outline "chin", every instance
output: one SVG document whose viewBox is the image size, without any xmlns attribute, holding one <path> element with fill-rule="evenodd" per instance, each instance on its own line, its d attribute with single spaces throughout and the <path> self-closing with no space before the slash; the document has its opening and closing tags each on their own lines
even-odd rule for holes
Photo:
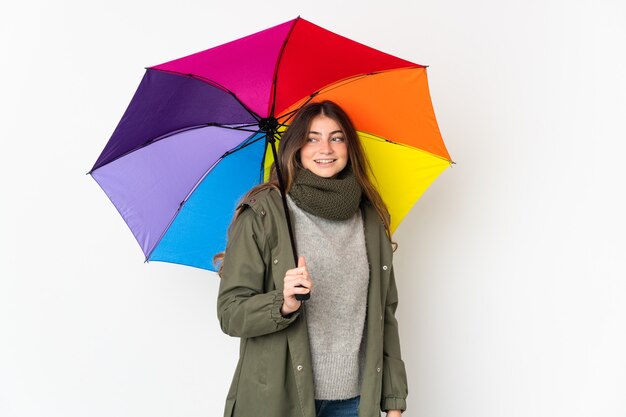
<svg viewBox="0 0 626 417">
<path fill-rule="evenodd" d="M 321 168 L 317 166 L 309 166 L 311 165 L 303 167 L 307 169 L 316 175 L 320 177 L 327 178 L 333 178 L 335 177 L 344 170 L 346 166 L 344 166 L 340 169 L 338 171 L 336 167 L 333 167 L 333 169 L 330 169 L 330 167 L 326 168 Z"/>
<path fill-rule="evenodd" d="M 333 178 L 337 176 L 340 172 L 341 171 L 337 172 L 333 171 L 332 172 L 309 169 L 311 172 L 320 177 L 327 178 Z"/>
</svg>

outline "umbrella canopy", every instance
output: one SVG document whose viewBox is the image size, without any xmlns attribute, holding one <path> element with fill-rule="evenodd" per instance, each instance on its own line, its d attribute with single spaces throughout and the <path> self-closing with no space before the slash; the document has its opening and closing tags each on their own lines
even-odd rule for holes
<svg viewBox="0 0 626 417">
<path fill-rule="evenodd" d="M 164 261 L 213 270 L 212 256 L 225 249 L 228 227 L 238 200 L 253 186 L 267 179 L 273 159 L 269 140 L 286 127 L 296 111 L 307 102 L 329 99 L 343 107 L 353 120 L 373 169 L 373 180 L 390 211 L 392 232 L 427 188 L 452 162 L 439 132 L 428 89 L 426 67 L 395 57 L 336 34 L 298 17 L 292 20 L 229 43 L 148 68 L 124 115 L 90 172 L 121 214 L 143 250 L 146 261 Z"/>
</svg>

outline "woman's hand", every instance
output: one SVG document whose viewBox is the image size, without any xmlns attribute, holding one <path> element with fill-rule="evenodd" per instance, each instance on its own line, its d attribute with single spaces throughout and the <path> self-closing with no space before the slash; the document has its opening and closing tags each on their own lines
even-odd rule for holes
<svg viewBox="0 0 626 417">
<path fill-rule="evenodd" d="M 295 299 L 295 294 L 306 294 L 312 291 L 313 287 L 306 265 L 304 256 L 300 256 L 298 260 L 298 267 L 287 271 L 284 280 L 284 290 L 283 288 L 284 301 L 281 310 L 281 314 L 284 316 L 289 314 L 299 309 L 301 301 Z M 305 288 L 297 287 L 300 285 L 304 286 Z"/>
<path fill-rule="evenodd" d="M 386 416 L 389 417 L 401 417 L 401 411 L 399 410 L 388 410 Z"/>
</svg>

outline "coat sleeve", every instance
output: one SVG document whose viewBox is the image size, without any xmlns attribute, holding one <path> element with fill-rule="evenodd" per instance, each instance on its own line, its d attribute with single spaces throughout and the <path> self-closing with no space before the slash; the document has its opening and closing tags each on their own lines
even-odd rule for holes
<svg viewBox="0 0 626 417">
<path fill-rule="evenodd" d="M 264 251 L 266 247 L 266 241 L 262 223 L 253 209 L 245 209 L 237 218 L 229 234 L 229 239 L 225 252 L 217 302 L 217 310 L 219 322 L 224 333 L 236 337 L 255 337 L 279 331 L 285 328 L 299 316 L 300 309 L 285 318 L 280 311 L 284 298 L 282 290 L 273 290 L 265 292 L 266 274 L 269 270 L 264 259 Z"/>
<path fill-rule="evenodd" d="M 392 266 L 390 272 L 389 286 L 387 292 L 384 320 L 383 363 L 381 410 L 385 411 L 392 410 L 406 411 L 406 398 L 408 394 L 408 389 L 405 365 L 401 357 L 398 323 L 395 314 L 398 303 L 398 293 L 395 281 L 394 271 Z"/>
</svg>

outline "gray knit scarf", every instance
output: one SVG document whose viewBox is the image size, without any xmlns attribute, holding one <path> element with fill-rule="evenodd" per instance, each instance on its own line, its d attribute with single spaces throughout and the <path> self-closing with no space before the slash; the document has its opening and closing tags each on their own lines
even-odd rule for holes
<svg viewBox="0 0 626 417">
<path fill-rule="evenodd" d="M 352 217 L 358 209 L 361 200 L 362 190 L 350 166 L 346 166 L 335 178 L 327 178 L 321 177 L 306 169 L 298 169 L 289 194 L 298 207 L 312 214 L 331 220 L 346 220 Z"/>
</svg>

